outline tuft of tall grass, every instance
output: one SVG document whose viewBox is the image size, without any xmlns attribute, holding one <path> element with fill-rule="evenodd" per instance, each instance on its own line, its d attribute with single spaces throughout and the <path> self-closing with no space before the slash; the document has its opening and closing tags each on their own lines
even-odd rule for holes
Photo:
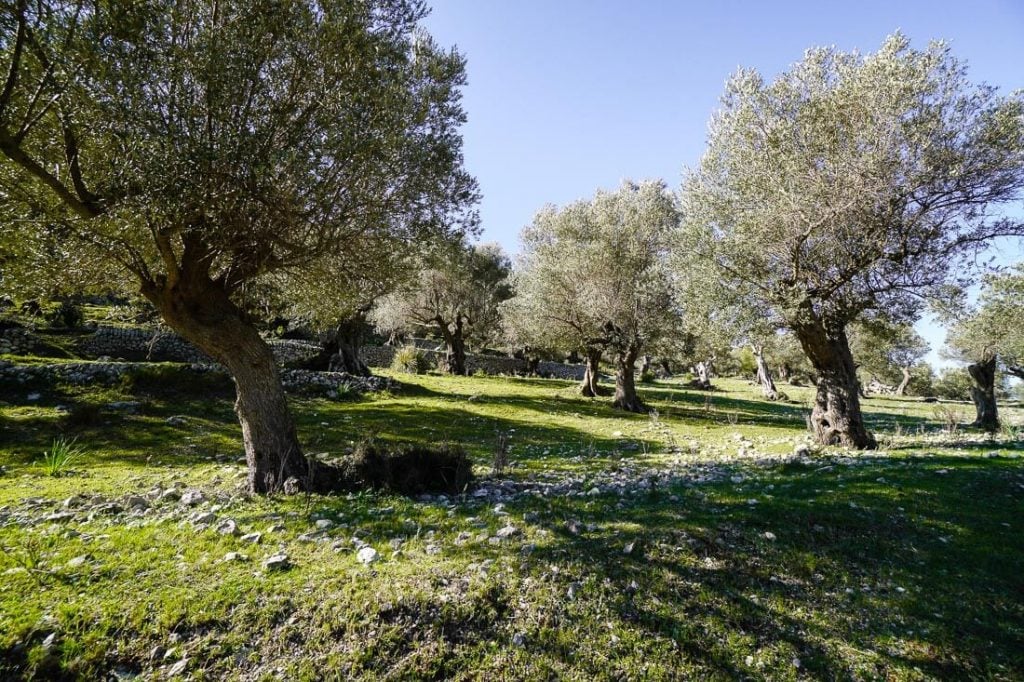
<svg viewBox="0 0 1024 682">
<path fill-rule="evenodd" d="M 49 450 L 45 451 L 41 464 L 46 474 L 53 477 L 58 477 L 65 473 L 72 462 L 80 458 L 86 451 L 77 444 L 77 438 L 67 438 L 59 435 L 53 442 Z"/>
</svg>

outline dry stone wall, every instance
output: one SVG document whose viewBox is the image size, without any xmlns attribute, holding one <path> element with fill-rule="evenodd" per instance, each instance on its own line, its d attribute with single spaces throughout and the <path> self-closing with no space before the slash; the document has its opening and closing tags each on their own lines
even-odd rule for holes
<svg viewBox="0 0 1024 682">
<path fill-rule="evenodd" d="M 525 374 L 528 370 L 528 364 L 526 360 L 502 356 L 467 353 L 466 358 L 467 371 L 471 374 L 480 371 L 490 375 L 507 374 Z M 582 380 L 585 370 L 584 366 L 542 361 L 538 366 L 538 372 L 541 376 L 572 380 Z M 389 367 L 397 349 L 389 346 L 363 346 L 360 350 L 360 358 L 370 367 Z M 421 353 L 435 366 L 444 359 L 444 353 L 432 350 L 420 350 Z"/>
</svg>

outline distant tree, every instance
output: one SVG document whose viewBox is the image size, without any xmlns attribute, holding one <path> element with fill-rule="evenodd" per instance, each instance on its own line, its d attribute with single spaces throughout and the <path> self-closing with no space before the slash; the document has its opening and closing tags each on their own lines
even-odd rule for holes
<svg viewBox="0 0 1024 682">
<path fill-rule="evenodd" d="M 969 260 L 995 236 L 1024 234 L 1022 221 L 1000 215 L 999 208 L 1019 200 L 1024 189 L 1024 92 L 1001 98 L 993 87 L 969 83 L 964 67 L 940 41 L 921 51 L 911 49 L 904 35 L 890 36 L 876 54 L 842 53 L 833 48 L 808 50 L 803 60 L 769 84 L 753 70 L 742 70 L 730 79 L 720 108 L 712 120 L 707 151 L 698 169 L 687 174 L 682 193 L 687 253 L 711 261 L 725 278 L 750 288 L 794 332 L 817 374 L 817 393 L 810 423 L 819 443 L 875 448 L 861 413 L 855 364 L 849 346 L 848 325 L 868 314 L 883 313 L 896 321 L 910 321 L 920 313 L 921 295 L 964 275 Z"/>
<path fill-rule="evenodd" d="M 653 347 L 673 330 L 678 320 L 667 261 L 671 239 L 679 220 L 675 205 L 663 182 L 626 183 L 613 192 L 599 191 L 592 200 L 576 202 L 561 209 L 546 207 L 522 233 L 522 254 L 516 274 L 517 296 L 504 307 L 507 323 L 517 337 L 535 345 L 548 345 L 581 352 L 587 357 L 587 374 L 582 387 L 584 395 L 597 395 L 597 370 L 602 354 L 611 352 L 616 368 L 615 407 L 634 412 L 646 411 L 635 389 L 635 365 L 644 349 Z"/>
<path fill-rule="evenodd" d="M 474 340 L 482 345 L 498 337 L 500 329 L 498 305 L 511 296 L 511 262 L 497 244 L 453 248 L 435 256 L 407 285 L 380 299 L 370 315 L 371 322 L 384 333 L 426 331 L 437 331 L 446 345 L 445 370 L 451 374 L 466 375 L 466 343 Z"/>
<path fill-rule="evenodd" d="M 879 383 L 893 386 L 893 393 L 900 396 L 904 395 L 912 377 L 911 369 L 927 354 L 930 349 L 927 343 L 913 328 L 910 323 L 893 323 L 883 318 L 861 320 L 851 326 L 849 335 L 852 355 L 860 369 Z"/>
<path fill-rule="evenodd" d="M 65 272 L 46 271 L 68 283 L 83 273 L 107 278 L 107 287 L 138 288 L 170 327 L 229 369 L 234 381 L 252 492 L 279 490 L 288 478 L 315 489 L 331 487 L 331 471 L 304 458 L 272 355 L 245 311 L 264 278 L 324 269 L 358 281 L 376 269 L 380 242 L 414 243 L 431 235 L 449 236 L 475 229 L 476 182 L 462 170 L 460 88 L 465 82 L 465 62 L 458 53 L 440 49 L 420 27 L 427 8 L 416 0 L 250 2 L 194 0 L 98 3 L 57 0 L 11 0 L 0 6 L 0 199 L 6 238 L 61 246 L 63 253 L 35 252 L 66 265 Z"/>
<path fill-rule="evenodd" d="M 974 383 L 970 394 L 977 411 L 975 425 L 988 430 L 995 430 L 999 427 L 996 372 L 997 368 L 1024 381 L 1024 263 L 1019 263 L 1007 272 L 986 276 L 976 307 L 966 307 L 952 325 L 947 338 L 947 344 L 957 358 L 970 362 L 967 370 Z"/>
</svg>

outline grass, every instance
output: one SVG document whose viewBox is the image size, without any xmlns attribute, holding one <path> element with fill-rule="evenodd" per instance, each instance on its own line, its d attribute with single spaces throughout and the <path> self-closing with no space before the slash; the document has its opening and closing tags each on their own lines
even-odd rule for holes
<svg viewBox="0 0 1024 682">
<path fill-rule="evenodd" d="M 292 403 L 307 452 L 338 453 L 366 436 L 464 444 L 485 482 L 495 460 L 496 434 L 507 434 L 507 478 L 520 481 L 573 480 L 584 488 L 608 472 L 679 471 L 693 473 L 644 486 L 642 492 L 528 496 L 504 503 L 423 501 L 378 494 L 252 498 L 238 492 L 244 471 L 230 393 L 166 368 L 113 388 L 48 387 L 32 402 L 25 387 L 7 387 L 0 400 L 0 548 L 0 677 L 50 679 L 163 678 L 177 662 L 193 679 L 1019 679 L 1024 676 L 1024 465 L 1020 410 L 1003 413 L 1011 428 L 993 440 L 964 428 L 948 433 L 930 405 L 892 397 L 866 400 L 866 418 L 884 446 L 880 453 L 818 451 L 806 462 L 787 457 L 804 436 L 808 389 L 785 386 L 792 403 L 763 402 L 747 382 L 722 380 L 710 395 L 663 380 L 640 388 L 656 417 L 611 411 L 606 399 L 582 399 L 567 381 L 393 374 L 401 389 L 355 401 L 297 398 Z M 175 485 L 203 490 L 218 520 L 233 518 L 243 532 L 263 532 L 259 545 L 193 522 L 196 510 L 157 500 L 149 511 L 114 515 L 82 511 L 60 521 L 44 521 L 79 493 L 112 501 Z M 72 476 L 44 477 L 35 460 L 58 433 L 85 446 Z M 293 569 L 266 572 L 261 560 L 280 550 L 289 554 Z M 381 562 L 358 563 L 353 537 L 379 550 Z M 108 406 L 126 399 L 141 404 L 131 415 Z M 69 409 L 86 404 L 91 419 L 68 420 Z M 509 523 L 521 531 L 507 541 L 491 541 Z"/>
<path fill-rule="evenodd" d="M 63 436 L 55 438 L 52 445 L 43 455 L 40 465 L 47 476 L 56 477 L 66 473 L 71 463 L 81 458 L 84 453 L 83 448 L 77 444 L 75 437 L 68 438 Z"/>
</svg>

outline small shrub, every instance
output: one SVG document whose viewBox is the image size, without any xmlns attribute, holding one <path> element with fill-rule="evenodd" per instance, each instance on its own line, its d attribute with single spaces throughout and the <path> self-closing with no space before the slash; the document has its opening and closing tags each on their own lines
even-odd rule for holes
<svg viewBox="0 0 1024 682">
<path fill-rule="evenodd" d="M 656 379 L 656 374 L 651 369 L 647 369 L 640 372 L 639 379 L 640 383 L 649 384 L 654 383 Z"/>
<path fill-rule="evenodd" d="M 485 378 L 489 375 L 481 368 L 477 368 L 473 373 L 472 376 L 478 378 Z"/>
<path fill-rule="evenodd" d="M 508 467 L 510 460 L 509 456 L 510 444 L 510 432 L 498 430 L 496 433 L 496 438 L 492 461 L 492 474 L 499 476 L 503 474 Z"/>
<path fill-rule="evenodd" d="M 942 425 L 944 432 L 950 435 L 955 435 L 960 425 L 964 420 L 964 414 L 958 409 L 952 406 L 938 405 L 934 409 L 934 414 L 936 418 Z"/>
<path fill-rule="evenodd" d="M 80 327 L 84 321 L 84 314 L 79 306 L 69 301 L 62 301 L 53 309 L 49 311 L 46 317 L 51 326 L 68 328 L 68 329 Z"/>
<path fill-rule="evenodd" d="M 83 448 L 76 443 L 76 438 L 68 439 L 62 436 L 55 439 L 49 450 L 44 453 L 42 465 L 46 474 L 53 477 L 57 477 L 65 473 L 70 463 L 82 456 L 85 452 Z"/>
<path fill-rule="evenodd" d="M 395 353 L 391 366 L 391 370 L 413 374 L 420 374 L 427 371 L 429 365 L 425 356 L 419 349 L 414 346 L 410 345 L 398 349 Z"/>
<path fill-rule="evenodd" d="M 103 421 L 103 414 L 101 409 L 98 405 L 91 403 L 80 403 L 74 405 L 65 417 L 65 425 L 70 428 L 86 428 L 100 425 Z"/>
<path fill-rule="evenodd" d="M 441 493 L 454 494 L 463 492 L 472 479 L 472 465 L 467 453 L 461 446 L 454 444 L 425 445 L 417 443 L 385 442 L 371 437 L 359 443 L 351 456 L 341 463 L 345 479 L 356 488 L 384 490 L 411 496 L 426 493 Z"/>
</svg>

